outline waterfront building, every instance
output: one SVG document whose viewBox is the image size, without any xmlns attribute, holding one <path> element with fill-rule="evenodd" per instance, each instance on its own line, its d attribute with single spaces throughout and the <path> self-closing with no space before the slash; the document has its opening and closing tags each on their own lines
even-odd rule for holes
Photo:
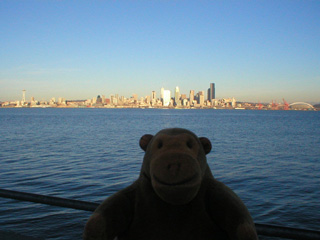
<svg viewBox="0 0 320 240">
<path fill-rule="evenodd" d="M 217 106 L 225 108 L 235 108 L 236 106 L 236 99 L 234 98 L 225 98 L 218 100 L 217 105 Z"/>
<path fill-rule="evenodd" d="M 59 97 L 58 100 L 58 104 L 61 105 L 65 105 L 66 103 L 66 99 L 61 97 Z"/>
<path fill-rule="evenodd" d="M 34 97 L 31 97 L 30 102 L 30 106 L 33 107 L 37 106 L 38 105 L 38 101 L 36 101 Z"/>
<path fill-rule="evenodd" d="M 52 105 L 56 104 L 56 99 L 55 98 L 51 98 L 50 101 L 50 103 L 48 104 Z"/>
<path fill-rule="evenodd" d="M 234 109 L 236 106 L 236 101 L 234 97 L 232 99 L 231 105 Z"/>
<path fill-rule="evenodd" d="M 88 106 L 92 105 L 92 100 L 91 99 L 87 99 L 84 104 L 86 105 L 84 106 Z M 65 103 L 66 103 L 66 102 L 65 101 Z"/>
</svg>

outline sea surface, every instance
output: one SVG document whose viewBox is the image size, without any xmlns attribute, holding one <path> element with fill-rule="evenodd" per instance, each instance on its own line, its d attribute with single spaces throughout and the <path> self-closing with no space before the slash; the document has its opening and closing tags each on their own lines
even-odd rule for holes
<svg viewBox="0 0 320 240">
<path fill-rule="evenodd" d="M 206 110 L 130 109 L 48 109 L 22 108 L 18 109 L 0 109 L 0 188 L 99 203 L 107 197 L 130 184 L 138 177 L 144 152 L 139 148 L 139 138 L 146 133 L 153 134 L 164 128 L 179 127 L 186 128 L 211 140 L 214 149 L 207 157 L 213 175 L 233 189 L 246 204 L 256 223 L 270 224 L 316 230 L 320 229 L 320 112 L 292 111 Z M 48 239 L 80 239 L 86 221 L 92 213 L 88 212 L 0 198 L 0 230 L 11 231 L 30 236 Z"/>
</svg>

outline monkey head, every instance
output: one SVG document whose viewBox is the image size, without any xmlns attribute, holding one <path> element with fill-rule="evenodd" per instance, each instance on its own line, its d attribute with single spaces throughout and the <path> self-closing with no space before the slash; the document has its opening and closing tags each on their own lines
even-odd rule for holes
<svg viewBox="0 0 320 240">
<path fill-rule="evenodd" d="M 207 164 L 206 155 L 210 152 L 212 147 L 210 140 L 204 137 L 198 138 L 195 134 L 188 130 L 179 128 L 172 128 L 159 131 L 155 136 L 148 134 L 141 137 L 140 142 L 140 146 L 145 152 L 144 160 L 142 165 L 141 174 L 149 180 L 156 194 L 165 202 L 175 205 L 186 204 L 192 200 L 197 194 L 200 188 L 204 176 L 209 167 Z"/>
</svg>

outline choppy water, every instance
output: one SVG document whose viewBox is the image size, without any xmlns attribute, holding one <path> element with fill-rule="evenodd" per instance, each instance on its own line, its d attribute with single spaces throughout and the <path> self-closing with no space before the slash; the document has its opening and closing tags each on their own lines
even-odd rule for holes
<svg viewBox="0 0 320 240">
<path fill-rule="evenodd" d="M 214 176 L 228 185 L 242 198 L 257 223 L 262 223 L 319 230 L 320 218 L 320 112 L 272 111 L 204 110 L 122 109 L 0 109 L 0 188 L 88 201 L 100 202 L 111 194 L 127 186 L 138 177 L 143 156 L 143 152 L 138 145 L 139 138 L 146 133 L 154 134 L 163 128 L 174 127 L 188 128 L 198 135 L 207 137 L 212 141 L 213 151 L 207 157 Z M 0 198 L 0 230 L 10 230 L 27 235 L 49 239 L 80 239 L 85 222 L 92 213 Z"/>
</svg>

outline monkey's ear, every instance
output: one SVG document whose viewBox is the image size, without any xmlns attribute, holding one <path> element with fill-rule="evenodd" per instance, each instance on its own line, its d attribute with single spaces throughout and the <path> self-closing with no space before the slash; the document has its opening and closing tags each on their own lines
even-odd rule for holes
<svg viewBox="0 0 320 240">
<path fill-rule="evenodd" d="M 139 144 L 142 150 L 143 149 L 145 152 L 149 143 L 153 137 L 154 136 L 150 134 L 147 134 L 143 135 L 140 139 Z"/>
<path fill-rule="evenodd" d="M 212 147 L 211 143 L 209 139 L 205 137 L 200 137 L 199 139 L 203 147 L 205 154 L 207 154 L 211 151 Z"/>
</svg>

